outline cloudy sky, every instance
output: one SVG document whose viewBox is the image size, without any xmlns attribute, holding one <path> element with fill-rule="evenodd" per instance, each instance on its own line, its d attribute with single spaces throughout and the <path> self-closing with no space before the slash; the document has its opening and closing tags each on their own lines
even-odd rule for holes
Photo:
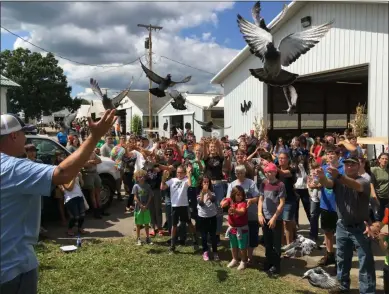
<svg viewBox="0 0 389 294">
<path fill-rule="evenodd" d="M 192 81 L 181 88 L 192 93 L 221 92 L 223 88 L 210 85 L 209 80 L 236 55 L 246 45 L 236 25 L 236 14 L 238 13 L 251 20 L 250 9 L 255 2 L 145 2 L 1 2 L 1 26 L 17 34 L 30 42 L 55 54 L 59 60 L 73 89 L 72 95 L 89 99 L 94 97 L 88 86 L 90 77 L 97 79 L 102 88 L 108 88 L 112 94 L 126 88 L 133 76 L 134 79 L 133 89 L 148 89 L 148 80 L 142 71 L 138 59 L 145 54 L 144 41 L 148 33 L 146 29 L 137 27 L 137 24 L 151 24 L 164 27 L 161 31 L 153 34 L 153 69 L 162 76 L 171 73 L 174 81 L 192 74 Z M 42 52 L 41 50 L 1 29 L 1 50 L 12 49 L 19 47 L 28 48 L 32 51 Z M 282 9 L 283 4 L 288 2 L 262 2 L 263 16 L 268 24 Z M 59 56 L 87 65 L 82 65 L 60 58 Z M 183 63 L 202 70 L 202 71 L 182 65 L 176 62 Z M 142 62 L 149 64 L 143 56 Z"/>
</svg>

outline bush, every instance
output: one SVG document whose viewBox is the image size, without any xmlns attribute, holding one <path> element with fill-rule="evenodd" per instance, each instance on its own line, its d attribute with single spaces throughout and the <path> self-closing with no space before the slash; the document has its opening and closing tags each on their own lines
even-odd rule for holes
<svg viewBox="0 0 389 294">
<path fill-rule="evenodd" d="M 133 115 L 131 121 L 131 132 L 134 134 L 139 136 L 142 135 L 142 120 L 140 116 L 138 115 Z"/>
</svg>

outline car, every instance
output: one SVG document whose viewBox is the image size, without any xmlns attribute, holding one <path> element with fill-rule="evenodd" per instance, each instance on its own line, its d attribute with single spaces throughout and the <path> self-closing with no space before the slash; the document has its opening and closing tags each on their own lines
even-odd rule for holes
<svg viewBox="0 0 389 294">
<path fill-rule="evenodd" d="M 107 208 L 111 205 L 116 187 L 116 182 L 120 177 L 120 173 L 115 167 L 114 161 L 109 158 L 105 157 L 100 157 L 103 162 L 97 165 L 97 171 L 102 181 L 102 187 L 100 195 L 101 199 L 101 205 L 103 209 Z M 37 158 L 43 161 L 43 163 L 53 165 L 55 160 L 56 154 L 60 153 L 66 157 L 71 154 L 68 150 L 56 141 L 47 136 L 43 135 L 38 135 L 26 134 L 26 144 L 34 144 L 38 150 L 37 153 Z"/>
</svg>

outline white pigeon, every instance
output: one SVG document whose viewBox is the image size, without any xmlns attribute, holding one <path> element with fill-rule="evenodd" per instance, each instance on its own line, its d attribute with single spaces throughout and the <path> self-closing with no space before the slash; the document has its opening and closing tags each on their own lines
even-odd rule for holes
<svg viewBox="0 0 389 294">
<path fill-rule="evenodd" d="M 249 69 L 252 75 L 261 81 L 273 86 L 286 86 L 291 84 L 297 79 L 298 75 L 282 70 L 281 66 L 287 67 L 312 48 L 320 41 L 332 27 L 334 20 L 316 27 L 303 31 L 291 34 L 283 38 L 276 49 L 273 37 L 271 33 L 256 25 L 247 21 L 243 17 L 238 14 L 238 25 L 245 40 L 254 54 L 262 60 L 263 64 L 263 68 L 255 69 Z"/>
<path fill-rule="evenodd" d="M 333 278 L 326 272 L 320 267 L 316 267 L 318 268 L 311 269 L 304 273 L 302 279 L 308 279 L 309 282 L 312 286 L 317 287 L 324 289 L 330 289 L 332 290 L 339 289 L 339 285 L 338 281 L 334 278 Z"/>
<path fill-rule="evenodd" d="M 213 98 L 212 99 L 212 100 L 207 109 L 211 109 L 211 108 L 216 106 L 222 99 L 225 96 L 221 95 L 218 95 Z"/>
<path fill-rule="evenodd" d="M 296 89 L 291 85 L 284 87 L 282 87 L 288 106 L 288 108 L 286 111 L 288 114 L 292 116 L 295 113 L 298 96 Z"/>
</svg>

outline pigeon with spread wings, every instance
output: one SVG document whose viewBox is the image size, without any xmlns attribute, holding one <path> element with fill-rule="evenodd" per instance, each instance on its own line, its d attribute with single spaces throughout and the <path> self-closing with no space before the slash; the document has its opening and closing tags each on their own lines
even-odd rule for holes
<svg viewBox="0 0 389 294">
<path fill-rule="evenodd" d="M 166 96 L 165 91 L 167 89 L 176 85 L 176 84 L 189 82 L 191 80 L 191 76 L 188 76 L 182 80 L 178 82 L 175 82 L 171 80 L 171 75 L 169 74 L 164 78 L 160 77 L 160 76 L 149 69 L 140 61 L 142 68 L 145 73 L 147 77 L 155 83 L 159 85 L 157 88 L 153 88 L 149 89 L 150 93 L 157 97 L 164 97 Z"/>
<path fill-rule="evenodd" d="M 212 121 L 208 122 L 203 122 L 195 119 L 195 120 L 201 127 L 204 131 L 208 132 L 212 132 L 212 130 L 225 129 L 231 128 L 231 126 L 229 127 L 223 127 L 213 124 L 213 122 Z"/>
<path fill-rule="evenodd" d="M 169 92 L 169 94 L 173 99 L 173 101 L 171 103 L 172 107 L 177 110 L 186 110 L 187 108 L 185 105 L 187 93 L 180 93 L 180 92 L 176 90 L 173 90 Z"/>
<path fill-rule="evenodd" d="M 312 286 L 324 289 L 335 290 L 340 290 L 339 284 L 337 280 L 333 278 L 326 272 L 320 267 L 316 267 L 318 268 L 311 269 L 304 273 L 302 279 L 308 279 L 309 282 Z"/>
<path fill-rule="evenodd" d="M 77 115 L 77 111 L 66 116 L 60 124 L 60 125 L 64 130 L 66 134 L 74 133 L 72 131 L 72 123 L 75 119 Z"/>
<path fill-rule="evenodd" d="M 115 109 L 121 105 L 121 101 L 126 97 L 130 90 L 133 83 L 133 76 L 129 86 L 126 90 L 124 90 L 115 97 L 111 99 L 109 98 L 108 98 L 107 94 L 103 94 L 97 80 L 96 80 L 92 78 L 90 80 L 90 85 L 92 90 L 95 95 L 102 99 L 103 107 L 104 105 L 105 110 Z"/>
<path fill-rule="evenodd" d="M 225 96 L 221 95 L 219 95 L 215 96 L 214 98 L 212 98 L 211 102 L 208 107 L 207 109 L 211 109 L 211 108 L 216 106 L 223 98 Z"/>
<path fill-rule="evenodd" d="M 287 67 L 312 48 L 326 35 L 331 28 L 334 20 L 311 29 L 291 34 L 283 38 L 279 44 L 278 49 L 274 45 L 274 40 L 272 34 L 267 30 L 262 27 L 264 23 L 259 20 L 260 26 L 249 22 L 238 14 L 238 26 L 246 42 L 249 46 L 253 54 L 261 59 L 264 65 L 263 68 L 254 69 L 250 69 L 251 74 L 259 80 L 270 85 L 277 86 L 287 86 L 291 84 L 297 79 L 298 75 L 289 72 L 282 69 L 281 66 Z"/>
</svg>

